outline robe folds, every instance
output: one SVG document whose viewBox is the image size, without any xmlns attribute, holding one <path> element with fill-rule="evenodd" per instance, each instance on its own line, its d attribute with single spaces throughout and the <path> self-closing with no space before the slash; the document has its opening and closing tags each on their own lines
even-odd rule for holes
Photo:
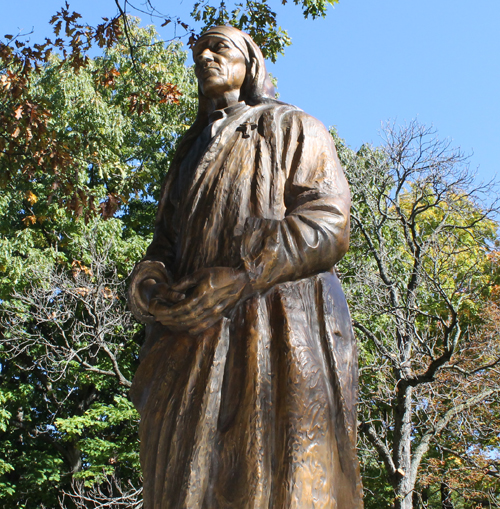
<svg viewBox="0 0 500 509">
<path fill-rule="evenodd" d="M 350 195 L 330 134 L 320 122 L 295 107 L 274 102 L 242 108 L 226 118 L 216 135 L 203 141 L 201 134 L 182 162 L 170 170 L 164 186 L 153 242 L 132 277 L 132 287 L 147 278 L 175 281 L 202 268 L 221 266 L 246 269 L 255 293 L 208 330 L 196 336 L 172 332 L 146 315 L 145 304 L 132 292 L 132 310 L 147 324 L 147 337 L 130 394 L 141 415 L 140 430 L 145 509 L 362 509 L 362 491 L 356 449 L 357 352 L 346 301 L 333 268 L 348 248 Z"/>
</svg>

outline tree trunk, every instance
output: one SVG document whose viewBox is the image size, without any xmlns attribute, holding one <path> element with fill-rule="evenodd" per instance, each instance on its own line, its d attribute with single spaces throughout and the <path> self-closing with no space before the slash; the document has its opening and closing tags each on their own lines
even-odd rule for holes
<svg viewBox="0 0 500 509">
<path fill-rule="evenodd" d="M 395 509 L 413 509 L 413 495 L 414 483 L 408 474 L 407 476 L 401 477 L 396 489 L 396 494 Z"/>
<path fill-rule="evenodd" d="M 396 474 L 395 493 L 396 497 L 395 504 L 395 509 L 413 509 L 413 492 L 415 484 L 415 477 L 412 473 L 411 466 L 411 445 L 412 415 L 412 387 L 404 384 L 400 383 L 397 390 L 397 405 L 395 409 L 394 457 L 394 465 L 396 469 Z"/>
</svg>

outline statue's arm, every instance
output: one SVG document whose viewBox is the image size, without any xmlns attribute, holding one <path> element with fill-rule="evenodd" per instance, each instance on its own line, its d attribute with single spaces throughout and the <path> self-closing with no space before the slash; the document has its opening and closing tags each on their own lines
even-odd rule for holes
<svg viewBox="0 0 500 509">
<path fill-rule="evenodd" d="M 264 292 L 276 284 L 306 277 L 331 269 L 344 255 L 347 250 L 349 241 L 349 225 L 350 195 L 347 183 L 335 149 L 333 138 L 319 121 L 301 112 L 295 112 L 295 118 L 291 118 L 284 126 L 285 133 L 282 159 L 287 179 L 285 194 L 286 216 L 281 220 L 251 217 L 246 222 L 241 245 L 241 257 L 255 292 Z"/>
</svg>

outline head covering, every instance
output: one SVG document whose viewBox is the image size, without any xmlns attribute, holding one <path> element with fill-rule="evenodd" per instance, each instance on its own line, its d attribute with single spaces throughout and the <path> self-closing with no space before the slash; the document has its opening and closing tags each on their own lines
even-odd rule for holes
<svg viewBox="0 0 500 509">
<path fill-rule="evenodd" d="M 246 59 L 247 63 L 251 61 L 251 59 L 247 44 L 243 32 L 231 26 L 216 26 L 207 30 L 207 31 L 200 35 L 196 42 L 194 47 L 203 39 L 208 36 L 216 35 L 224 39 L 228 40 L 242 52 Z M 253 42 L 251 39 L 250 37 L 250 41 Z"/>
</svg>

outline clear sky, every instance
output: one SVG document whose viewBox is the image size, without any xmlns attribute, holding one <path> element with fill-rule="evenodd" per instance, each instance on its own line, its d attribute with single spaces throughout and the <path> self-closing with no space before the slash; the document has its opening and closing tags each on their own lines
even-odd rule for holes
<svg viewBox="0 0 500 509">
<path fill-rule="evenodd" d="M 324 20 L 304 21 L 299 8 L 290 0 L 286 6 L 281 6 L 281 0 L 271 0 L 279 15 L 279 24 L 289 30 L 293 43 L 275 65 L 269 64 L 267 69 L 277 77 L 281 100 L 297 105 L 329 126 L 335 125 L 351 147 L 357 148 L 364 142 L 380 143 L 378 135 L 382 121 L 391 120 L 401 124 L 416 117 L 424 124 L 433 124 L 442 138 L 450 138 L 467 153 L 473 153 L 470 161 L 483 181 L 500 174 L 499 156 L 500 148 L 500 0 L 417 0 L 341 0 Z M 63 4 L 63 0 L 1 0 L 0 34 L 34 30 L 31 40 L 37 41 L 50 34 L 49 19 Z M 113 16 L 116 11 L 114 0 L 72 0 L 69 6 L 83 15 L 83 20 L 95 25 L 102 16 Z M 153 4 L 167 14 L 186 16 L 193 2 L 186 0 L 180 3 L 173 0 L 152 0 Z M 162 37 L 171 37 L 171 33 L 159 28 Z M 145 16 L 144 23 L 151 23 Z M 145 0 L 136 0 L 139 5 Z"/>
</svg>

